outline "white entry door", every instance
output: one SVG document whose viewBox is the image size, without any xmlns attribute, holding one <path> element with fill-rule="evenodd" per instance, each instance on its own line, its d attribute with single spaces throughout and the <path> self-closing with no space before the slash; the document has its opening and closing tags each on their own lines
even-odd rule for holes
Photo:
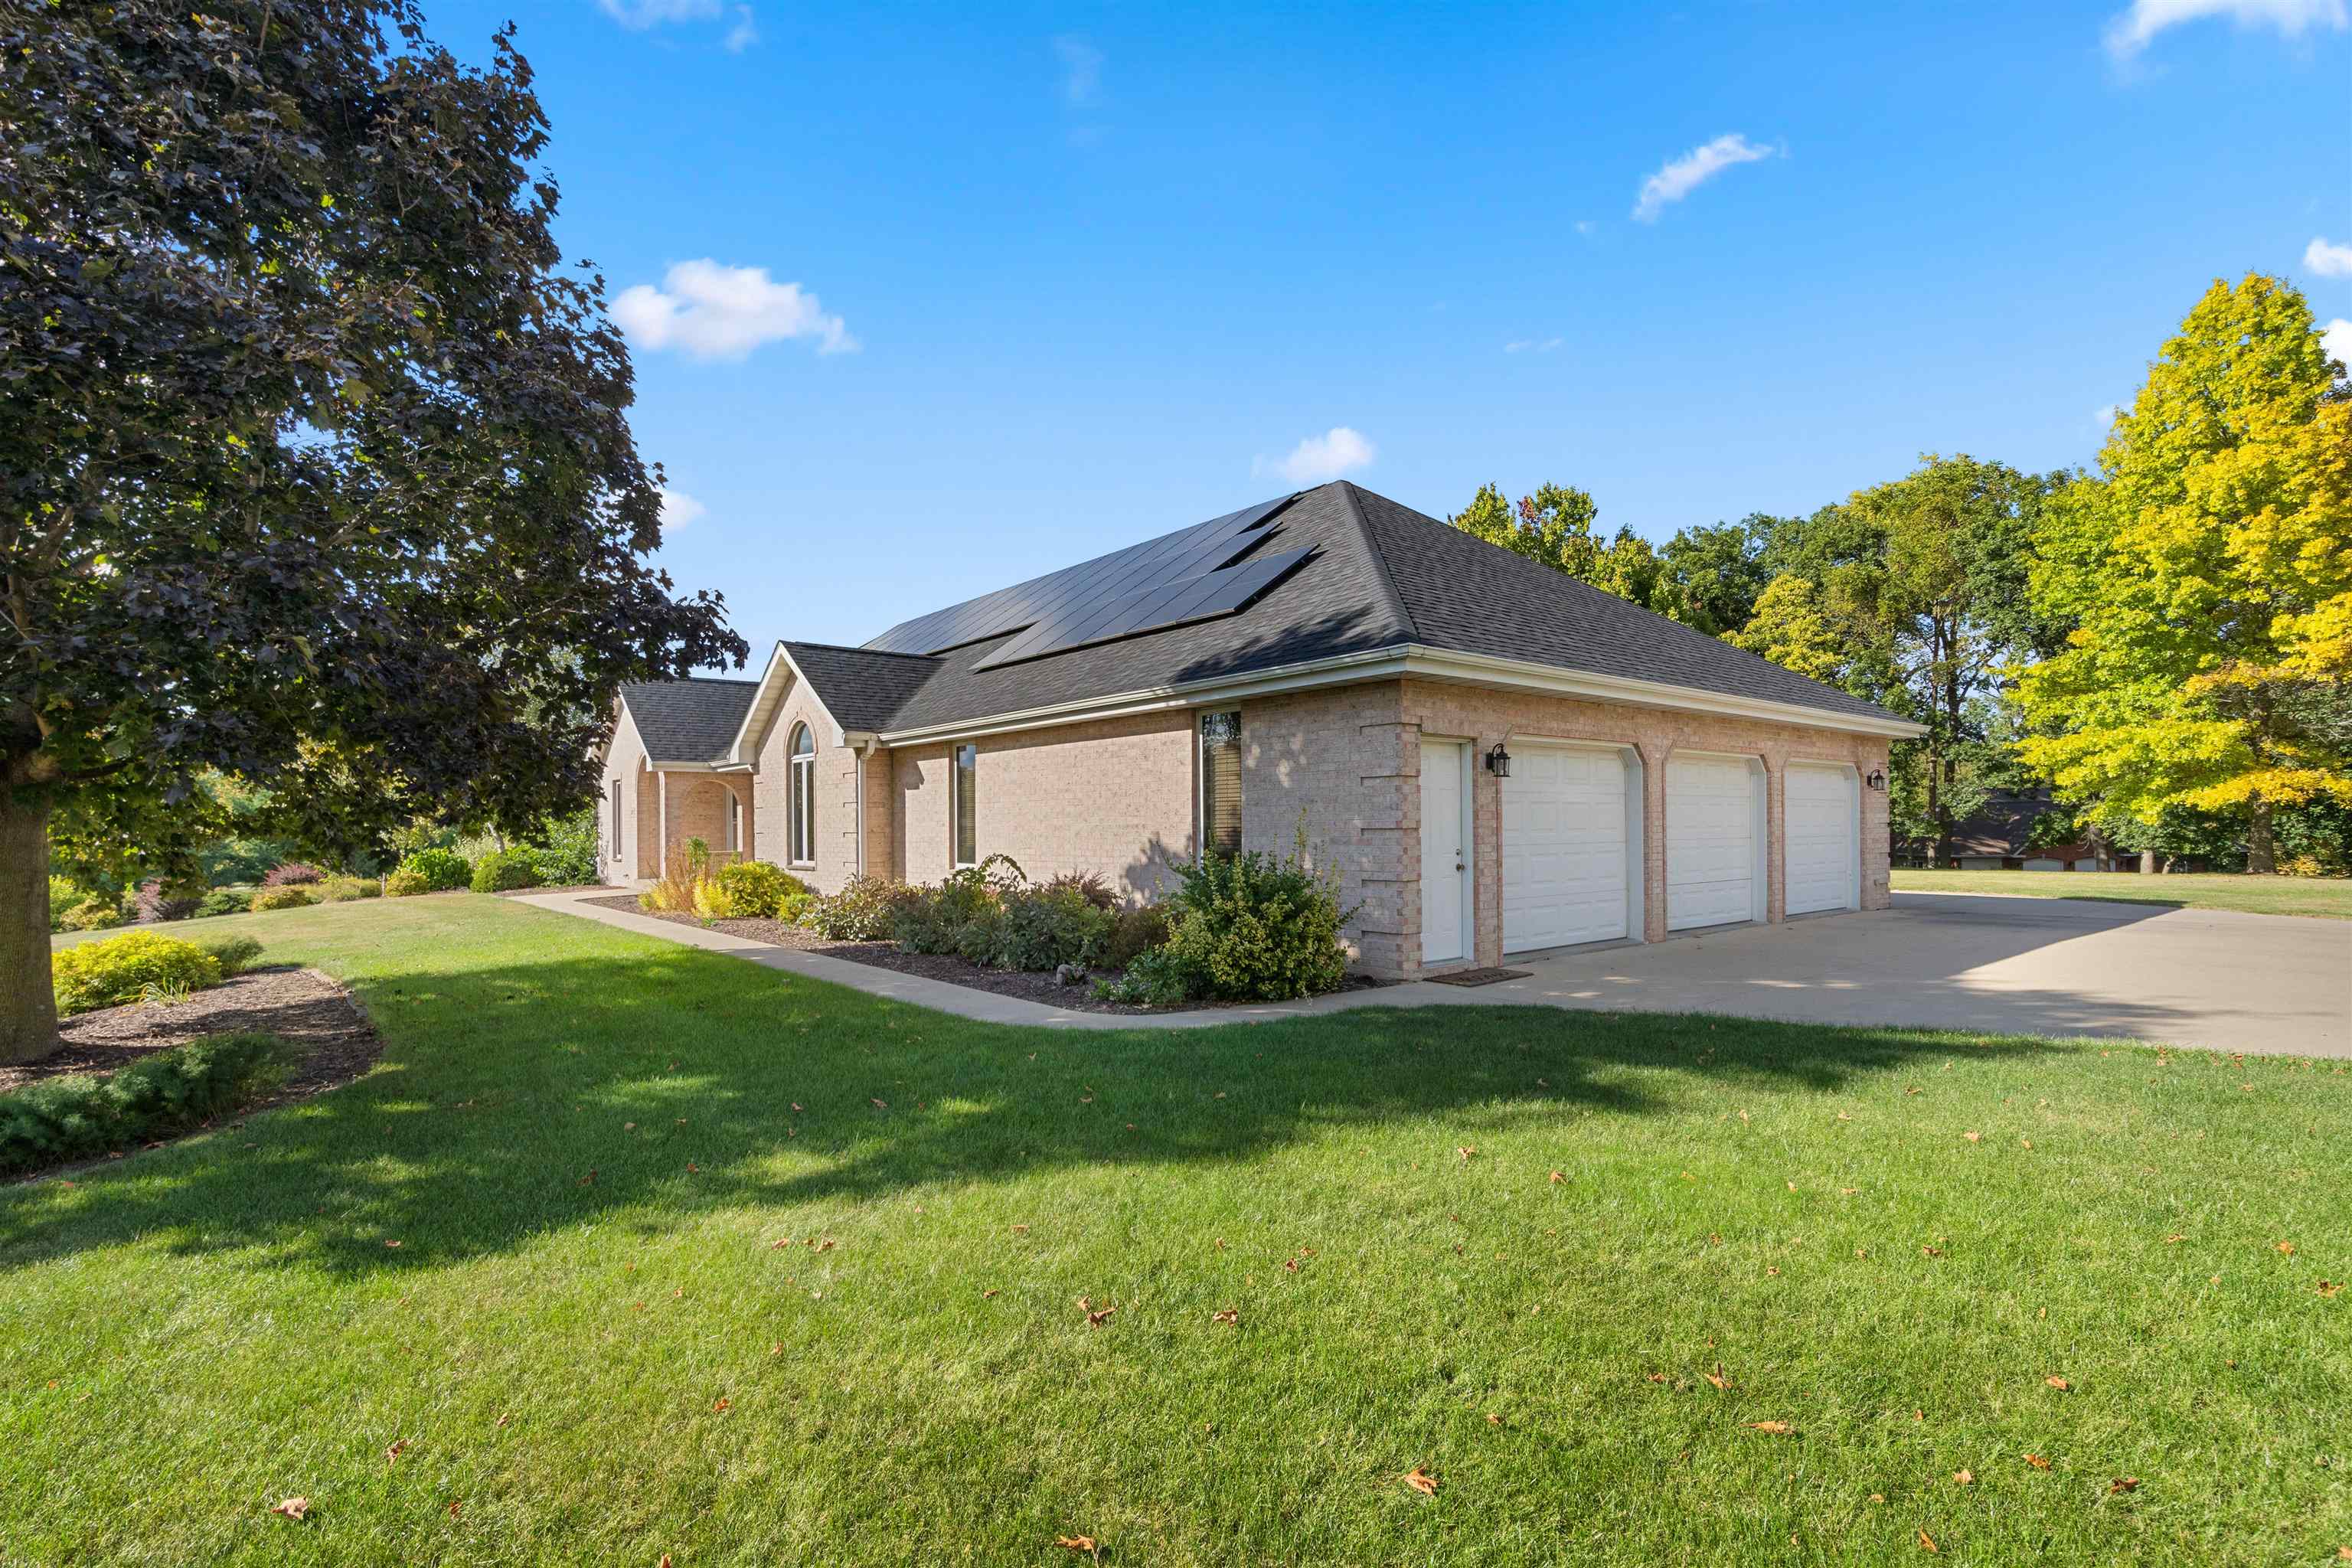
<svg viewBox="0 0 2352 1568">
<path fill-rule="evenodd" d="M 1425 741 L 1422 743 L 1421 807 L 1422 962 L 1424 965 L 1464 959 L 1469 952 L 1466 914 L 1470 907 L 1471 841 L 1469 837 L 1466 747 L 1461 742 Z"/>
<path fill-rule="evenodd" d="M 1625 937 L 1629 934 L 1628 770 L 1622 752 L 1612 748 L 1548 745 L 1522 741 L 1513 757 L 1511 774 L 1502 782 L 1503 948 L 1517 952 Z"/>
<path fill-rule="evenodd" d="M 1786 914 L 1858 908 L 1859 836 L 1854 771 L 1845 766 L 1790 763 L 1784 774 L 1784 821 L 1787 861 L 1785 892 Z"/>
<path fill-rule="evenodd" d="M 1686 929 L 1762 918 L 1761 773 L 1750 758 L 1678 753 L 1667 762 L 1666 841 L 1669 930 Z"/>
</svg>

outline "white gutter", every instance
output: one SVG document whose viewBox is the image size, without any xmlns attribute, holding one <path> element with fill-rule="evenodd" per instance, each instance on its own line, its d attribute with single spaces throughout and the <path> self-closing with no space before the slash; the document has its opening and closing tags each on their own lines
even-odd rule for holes
<svg viewBox="0 0 2352 1568">
<path fill-rule="evenodd" d="M 1566 669 L 1554 666 L 1409 644 L 1280 667 L 1243 676 L 1156 687 L 989 716 L 979 721 L 925 726 L 881 733 L 881 743 L 897 746 L 935 740 L 963 739 L 1114 718 L 1339 684 L 1408 677 L 1512 687 L 1594 700 L 1643 705 L 1895 738 L 1914 738 L 1926 733 L 1926 727 L 1906 721 L 1844 713 L 1763 699 L 1748 698 L 1670 684 Z"/>
</svg>

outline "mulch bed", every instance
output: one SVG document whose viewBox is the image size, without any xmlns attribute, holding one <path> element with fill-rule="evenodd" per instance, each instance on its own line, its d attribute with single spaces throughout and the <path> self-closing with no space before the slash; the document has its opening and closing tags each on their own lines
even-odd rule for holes
<svg viewBox="0 0 2352 1568">
<path fill-rule="evenodd" d="M 0 1068 L 0 1093 L 42 1079 L 71 1074 L 103 1076 L 154 1052 L 212 1034 L 259 1032 L 283 1037 L 301 1054 L 279 1088 L 240 1110 L 239 1114 L 298 1100 L 357 1079 L 377 1059 L 383 1045 L 371 1021 L 343 988 L 315 970 L 282 967 L 256 969 L 169 1006 L 124 1005 L 93 1011 L 61 1021 L 59 1049 L 28 1063 Z"/>
<path fill-rule="evenodd" d="M 977 965 L 955 955 L 908 953 L 888 942 L 846 942 L 826 939 L 779 921 L 765 919 L 730 919 L 707 922 L 708 929 L 778 947 L 820 954 L 1068 1010 L 1117 1015 L 1143 1015 L 1177 1010 L 1102 1001 L 1095 998 L 1091 979 L 1076 986 L 1063 986 L 1048 973 L 996 970 Z M 642 910 L 634 894 L 583 900 L 586 903 L 700 928 L 707 923 L 691 914 Z M 1183 1010 L 1256 1005 L 1251 1003 L 1201 1002 L 1183 1005 Z M 1350 975 L 1342 989 L 1368 988 L 1381 984 L 1370 978 Z M 1107 978 L 1116 978 L 1116 971 L 1097 971 Z"/>
</svg>

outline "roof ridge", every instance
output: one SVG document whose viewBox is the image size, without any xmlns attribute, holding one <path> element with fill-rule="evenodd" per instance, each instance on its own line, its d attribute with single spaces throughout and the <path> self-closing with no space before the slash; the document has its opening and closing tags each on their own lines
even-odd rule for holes
<svg viewBox="0 0 2352 1568">
<path fill-rule="evenodd" d="M 667 679 L 653 679 L 621 682 L 625 686 L 662 686 L 685 684 L 758 686 L 761 682 L 756 679 L 717 677 L 688 676 Z"/>
<path fill-rule="evenodd" d="M 913 659 L 918 661 L 939 662 L 939 655 L 910 653 L 898 650 L 879 649 L 859 645 L 840 645 L 803 639 L 778 639 L 782 646 L 810 647 L 887 658 Z"/>
<path fill-rule="evenodd" d="M 1391 611 L 1409 642 L 1420 641 L 1420 629 L 1394 580 L 1384 552 L 1359 500 L 1359 488 L 1351 481 L 1334 481 L 1376 571 L 1380 584 L 1388 599 L 1388 608 Z"/>
</svg>

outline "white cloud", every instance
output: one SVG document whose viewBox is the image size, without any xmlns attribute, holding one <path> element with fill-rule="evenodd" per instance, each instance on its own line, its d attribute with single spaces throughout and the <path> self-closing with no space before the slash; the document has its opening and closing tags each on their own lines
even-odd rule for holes
<svg viewBox="0 0 2352 1568">
<path fill-rule="evenodd" d="M 1301 487 L 1319 484 L 1370 465 L 1377 455 L 1375 446 L 1360 433 L 1348 426 L 1335 426 L 1325 434 L 1302 440 L 1286 458 L 1275 461 L 1261 457 L 1253 462 L 1253 474 L 1274 474 Z"/>
<path fill-rule="evenodd" d="M 666 24 L 710 19 L 721 15 L 721 0 L 597 0 L 598 6 L 608 17 L 633 30 L 644 30 Z"/>
<path fill-rule="evenodd" d="M 723 46 L 729 53 L 740 53 L 759 41 L 760 37 L 753 11 L 749 5 L 740 5 L 735 7 L 735 20 L 723 40 Z"/>
<path fill-rule="evenodd" d="M 660 289 L 641 283 L 622 291 L 612 302 L 611 314 L 637 349 L 649 352 L 676 346 L 697 359 L 740 359 L 761 343 L 783 339 L 814 339 L 820 353 L 855 352 L 859 346 L 839 316 L 824 312 L 816 297 L 795 283 L 774 283 L 762 268 L 732 268 L 705 258 L 671 266 Z"/>
<path fill-rule="evenodd" d="M 2109 53 L 2118 59 L 2129 59 L 2144 50 L 2158 33 L 2180 24 L 2224 16 L 2244 28 L 2268 25 L 2291 38 L 2314 26 L 2343 30 L 2348 25 L 2346 0 L 2134 0 L 2129 8 L 2111 20 L 2105 37 Z"/>
<path fill-rule="evenodd" d="M 1632 216 L 1638 221 L 1654 222 L 1666 205 L 1681 200 L 1692 191 L 1727 168 L 1775 156 L 1780 149 L 1750 143 L 1741 133 L 1732 133 L 1720 136 L 1664 164 L 1643 183 Z"/>
<path fill-rule="evenodd" d="M 2317 275 L 2329 278 L 2352 278 L 2352 244 L 2334 244 L 2315 236 L 2306 248 L 2304 258 L 2304 266 Z"/>
<path fill-rule="evenodd" d="M 1063 35 L 1053 38 L 1053 47 L 1062 62 L 1065 73 L 1063 89 L 1066 100 L 1073 106 L 1085 107 L 1093 104 L 1099 96 L 1101 69 L 1105 58 L 1102 52 L 1076 35 Z"/>
<path fill-rule="evenodd" d="M 2352 371 L 2352 320 L 2337 318 L 2329 321 L 2323 331 L 2323 351 L 2339 364 Z"/>
<path fill-rule="evenodd" d="M 682 490 L 663 487 L 659 491 L 661 525 L 666 533 L 683 528 L 707 514 L 707 506 Z"/>
<path fill-rule="evenodd" d="M 1504 352 L 1516 354 L 1526 352 L 1549 353 L 1562 345 L 1565 339 L 1556 336 L 1546 339 L 1524 339 L 1507 342 L 1504 346 Z"/>
</svg>

